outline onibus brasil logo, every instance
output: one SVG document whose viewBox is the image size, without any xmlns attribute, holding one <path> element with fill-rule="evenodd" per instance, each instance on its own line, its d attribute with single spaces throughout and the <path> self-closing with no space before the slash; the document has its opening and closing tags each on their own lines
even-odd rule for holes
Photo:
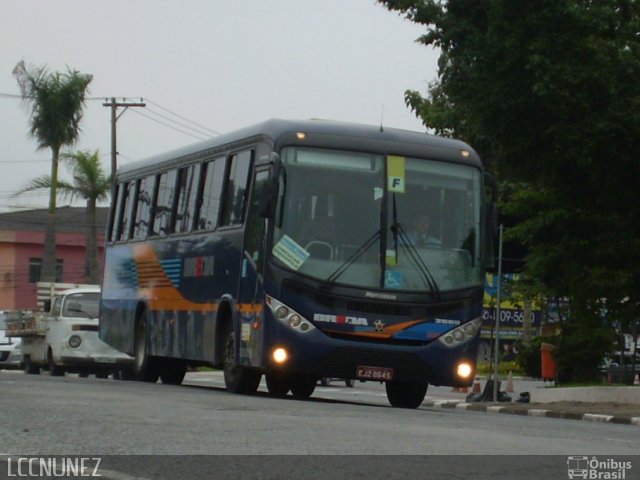
<svg viewBox="0 0 640 480">
<path fill-rule="evenodd" d="M 569 479 L 579 478 L 586 479 L 611 480 L 623 480 L 627 478 L 625 473 L 632 468 L 632 461 L 624 461 L 608 458 L 603 460 L 596 457 L 580 456 L 568 456 L 567 463 L 568 475 Z"/>
</svg>

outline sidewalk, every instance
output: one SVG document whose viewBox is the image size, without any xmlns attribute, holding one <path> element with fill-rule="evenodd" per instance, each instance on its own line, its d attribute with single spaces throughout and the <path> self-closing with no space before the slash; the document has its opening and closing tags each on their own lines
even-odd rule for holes
<svg viewBox="0 0 640 480">
<path fill-rule="evenodd" d="M 590 421 L 640 426 L 640 387 L 622 387 L 556 388 L 551 385 L 547 386 L 541 381 L 524 378 L 513 378 L 513 392 L 506 392 L 512 398 L 512 402 L 466 402 L 467 397 L 472 390 L 465 391 L 443 391 L 444 387 L 430 388 L 423 405 L 438 408 L 454 408 L 493 413 L 499 413 Z M 522 392 L 528 392 L 534 403 L 516 402 Z M 501 391 L 508 390 L 507 381 L 502 380 Z M 480 389 L 484 389 L 486 383 L 485 379 L 480 379 Z"/>
</svg>

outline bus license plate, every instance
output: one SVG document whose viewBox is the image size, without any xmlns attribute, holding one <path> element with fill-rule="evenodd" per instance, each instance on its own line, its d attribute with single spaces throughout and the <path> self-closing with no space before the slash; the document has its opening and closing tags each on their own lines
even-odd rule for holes
<svg viewBox="0 0 640 480">
<path fill-rule="evenodd" d="M 370 380 L 389 381 L 393 380 L 393 374 L 394 372 L 392 368 L 381 367 L 371 366 L 358 366 L 356 370 L 356 378 L 364 380 Z"/>
</svg>

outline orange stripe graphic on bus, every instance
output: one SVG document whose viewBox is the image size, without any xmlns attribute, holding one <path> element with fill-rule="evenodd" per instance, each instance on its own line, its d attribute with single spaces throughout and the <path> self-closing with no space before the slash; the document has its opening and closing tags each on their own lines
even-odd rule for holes
<svg viewBox="0 0 640 480">
<path fill-rule="evenodd" d="M 150 309 L 159 311 L 166 310 L 193 311 L 205 312 L 218 311 L 218 303 L 196 303 L 185 298 L 173 284 L 164 270 L 153 248 L 149 245 L 134 245 L 134 260 L 136 265 L 138 289 L 141 297 L 145 299 Z M 238 311 L 244 315 L 254 315 L 263 312 L 263 305 L 245 303 L 236 305 Z"/>
</svg>

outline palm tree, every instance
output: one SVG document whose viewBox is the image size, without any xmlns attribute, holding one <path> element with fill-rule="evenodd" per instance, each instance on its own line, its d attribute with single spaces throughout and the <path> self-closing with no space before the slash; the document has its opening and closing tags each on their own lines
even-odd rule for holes
<svg viewBox="0 0 640 480">
<path fill-rule="evenodd" d="M 97 284 L 100 280 L 100 273 L 98 265 L 97 234 L 96 208 L 98 202 L 107 199 L 111 188 L 111 179 L 105 173 L 100 162 L 99 153 L 96 149 L 96 152 L 79 151 L 75 153 L 68 153 L 62 154 L 62 160 L 67 161 L 71 169 L 73 177 L 73 184 L 60 179 L 57 183 L 57 194 L 63 199 L 74 200 L 80 198 L 86 201 L 87 224 L 85 270 L 85 278 L 87 283 Z M 32 180 L 15 195 L 29 191 L 51 188 L 53 183 L 50 175 L 43 175 Z"/>
<path fill-rule="evenodd" d="M 38 141 L 38 149 L 48 148 L 52 151 L 51 179 L 48 215 L 46 225 L 41 280 L 54 282 L 56 258 L 55 234 L 56 230 L 55 221 L 58 167 L 60 153 L 62 146 L 74 144 L 78 139 L 88 85 L 92 80 L 93 76 L 68 69 L 66 73 L 50 72 L 44 67 L 32 67 L 28 69 L 24 61 L 19 61 L 12 72 L 19 85 L 24 103 L 30 108 L 30 135 Z"/>
</svg>

